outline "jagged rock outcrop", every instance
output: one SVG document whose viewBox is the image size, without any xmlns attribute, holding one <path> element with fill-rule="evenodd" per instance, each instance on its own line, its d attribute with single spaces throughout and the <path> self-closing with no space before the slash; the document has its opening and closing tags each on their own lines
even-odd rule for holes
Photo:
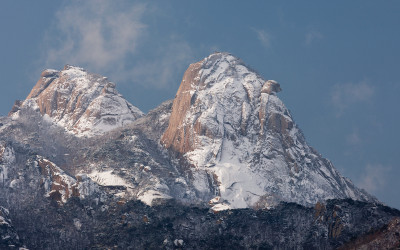
<svg viewBox="0 0 400 250">
<path fill-rule="evenodd" d="M 77 197 L 81 199 L 92 196 L 97 193 L 99 198 L 101 196 L 101 192 L 99 186 L 94 182 L 85 174 L 78 174 L 75 178 L 71 176 L 66 173 L 60 168 L 57 165 L 41 156 L 37 156 L 30 160 L 26 163 L 39 171 L 41 177 L 40 180 L 40 187 L 44 188 L 45 196 L 53 200 L 59 204 L 65 203 L 72 197 Z"/>
<path fill-rule="evenodd" d="M 276 95 L 281 89 L 279 84 L 271 79 L 267 81 L 250 69 L 239 59 L 227 53 L 215 53 L 201 61 L 190 65 L 184 76 L 173 105 L 168 128 L 163 135 L 161 141 L 172 154 L 188 162 L 191 179 L 198 191 L 205 197 L 216 198 L 211 201 L 221 208 L 265 207 L 271 206 L 280 201 L 295 202 L 305 205 L 315 204 L 317 201 L 335 198 L 350 198 L 359 200 L 374 201 L 373 197 L 355 187 L 350 181 L 340 175 L 329 161 L 323 158 L 307 144 L 302 133 L 293 120 L 289 111 Z"/>
<path fill-rule="evenodd" d="M 141 111 L 126 100 L 115 90 L 115 84 L 111 82 L 105 77 L 87 72 L 87 71 L 81 68 L 67 65 L 61 71 L 53 70 L 46 70 L 42 72 L 41 77 L 35 86 L 27 97 L 25 101 L 17 101 L 9 115 L 13 117 L 17 118 L 20 109 L 25 106 L 33 109 L 37 109 L 45 117 L 49 117 L 57 124 L 69 131 L 78 136 L 90 136 L 102 134 L 113 129 L 127 125 L 143 115 Z"/>
</svg>

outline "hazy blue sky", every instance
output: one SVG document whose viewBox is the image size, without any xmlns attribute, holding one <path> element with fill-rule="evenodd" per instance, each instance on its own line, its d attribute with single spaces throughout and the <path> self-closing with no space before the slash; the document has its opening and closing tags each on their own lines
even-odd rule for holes
<svg viewBox="0 0 400 250">
<path fill-rule="evenodd" d="M 60 69 L 66 64 L 76 65 L 106 76 L 117 83 L 117 89 L 132 103 L 146 112 L 163 101 L 174 97 L 184 72 L 190 63 L 198 61 L 215 51 L 227 51 L 237 56 L 267 79 L 274 79 L 280 82 L 283 90 L 279 95 L 289 109 L 311 145 L 332 162 L 341 173 L 391 206 L 400 208 L 400 111 L 400 1 L 347 1 L 128 1 L 20 1 L 0 1 L 0 25 L 1 29 L 0 50 L 0 70 L 1 78 L 0 115 L 6 115 L 16 99 L 24 99 L 36 82 L 42 70 L 46 68 Z"/>
</svg>

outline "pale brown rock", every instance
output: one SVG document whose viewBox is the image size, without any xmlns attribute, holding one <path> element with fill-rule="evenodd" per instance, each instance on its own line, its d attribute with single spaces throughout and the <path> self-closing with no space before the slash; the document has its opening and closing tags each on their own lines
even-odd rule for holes
<svg viewBox="0 0 400 250">
<path fill-rule="evenodd" d="M 51 84 L 52 81 L 56 79 L 59 75 L 59 72 L 57 71 L 49 70 L 45 70 L 41 73 L 41 77 L 36 84 L 27 97 L 27 99 L 34 98 L 36 97 Z"/>
<path fill-rule="evenodd" d="M 192 98 L 190 92 L 194 86 L 201 86 L 200 78 L 196 78 L 202 65 L 203 61 L 201 61 L 190 65 L 184 74 L 183 79 L 173 103 L 171 117 L 170 115 L 169 125 L 167 129 L 163 135 L 161 140 L 166 148 L 172 148 L 176 152 L 183 154 L 193 149 L 193 140 L 194 136 L 191 134 L 191 130 L 185 125 L 185 116 L 190 108 L 191 106 Z M 195 131 L 197 132 L 201 131 L 201 126 L 198 122 L 195 127 Z"/>
</svg>

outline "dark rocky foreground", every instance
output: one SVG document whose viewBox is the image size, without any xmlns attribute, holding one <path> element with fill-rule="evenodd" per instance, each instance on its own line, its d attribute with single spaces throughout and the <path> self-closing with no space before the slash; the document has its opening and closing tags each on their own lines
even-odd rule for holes
<svg viewBox="0 0 400 250">
<path fill-rule="evenodd" d="M 396 248 L 400 247 L 399 226 L 395 223 L 399 221 L 400 211 L 382 205 L 346 200 L 331 200 L 324 204 L 318 204 L 312 209 L 292 203 L 282 203 L 272 210 L 261 210 L 243 209 L 215 212 L 205 207 L 190 207 L 171 201 L 151 207 L 137 201 L 116 200 L 107 204 L 86 204 L 78 199 L 71 199 L 62 207 L 55 203 L 49 203 L 45 201 L 16 208 L 10 211 L 10 216 L 14 229 L 6 229 L 0 224 L 0 233 L 16 231 L 20 238 L 11 243 L 10 238 L 0 240 L 0 248 L 11 245 L 18 247 L 24 245 L 30 249 L 175 249 L 179 248 L 190 249 L 335 249 L 341 246 L 345 249 L 359 248 L 378 238 L 392 238 L 392 240 L 380 241 L 373 248 Z"/>
</svg>

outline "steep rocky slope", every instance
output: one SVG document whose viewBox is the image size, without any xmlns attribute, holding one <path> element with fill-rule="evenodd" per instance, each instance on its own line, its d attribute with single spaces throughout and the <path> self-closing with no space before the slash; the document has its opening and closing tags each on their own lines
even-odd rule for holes
<svg viewBox="0 0 400 250">
<path fill-rule="evenodd" d="M 219 208 L 235 208 L 272 206 L 281 201 L 294 202 L 306 205 L 314 204 L 318 201 L 336 198 L 350 198 L 358 200 L 373 201 L 373 197 L 355 187 L 349 180 L 341 176 L 329 161 L 323 158 L 307 144 L 302 133 L 295 123 L 289 111 L 276 94 L 281 90 L 279 83 L 272 80 L 267 81 L 250 69 L 239 59 L 227 53 L 215 53 L 201 61 L 190 65 L 184 76 L 173 104 L 169 125 L 162 138 L 162 143 L 176 156 L 188 165 L 191 178 L 198 192 L 213 199 Z"/>
</svg>

